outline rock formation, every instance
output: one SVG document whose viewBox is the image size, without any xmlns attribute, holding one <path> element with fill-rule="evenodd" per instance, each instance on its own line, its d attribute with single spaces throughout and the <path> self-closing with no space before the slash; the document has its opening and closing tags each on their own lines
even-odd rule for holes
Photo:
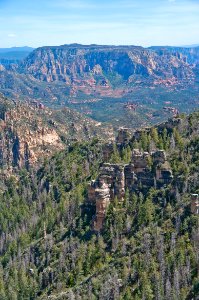
<svg viewBox="0 0 199 300">
<path fill-rule="evenodd" d="M 176 53 L 170 51 L 164 52 L 157 51 L 153 49 L 145 49 L 141 47 L 129 46 L 102 46 L 94 45 L 88 46 L 75 44 L 52 47 L 42 47 L 35 50 L 21 63 L 19 68 L 22 73 L 24 72 L 32 75 L 36 78 L 49 82 L 56 81 L 60 81 L 81 87 L 83 81 L 89 89 L 91 76 L 91 73 L 94 79 L 93 83 L 95 88 L 100 86 L 106 88 L 110 88 L 109 80 L 105 76 L 104 74 L 114 73 L 121 77 L 122 80 L 129 82 L 133 76 L 139 76 L 139 78 L 149 78 L 153 79 L 162 78 L 162 79 L 175 77 L 178 80 L 190 78 L 194 77 L 192 68 L 183 59 L 189 54 L 187 53 L 178 56 Z M 199 56 L 197 51 L 195 61 Z M 81 78 L 81 83 L 77 80 Z"/>
<path fill-rule="evenodd" d="M 192 194 L 191 197 L 191 212 L 194 214 L 199 214 L 199 195 L 197 194 Z"/>
<path fill-rule="evenodd" d="M 24 97 L 35 98 L 44 98 L 54 100 L 64 99 L 68 96 L 74 96 L 79 93 L 86 95 L 99 95 L 102 97 L 121 97 L 132 92 L 132 83 L 142 87 L 142 85 L 153 86 L 162 85 L 168 87 L 193 83 L 197 75 L 198 70 L 199 52 L 198 48 L 193 49 L 181 48 L 172 48 L 163 49 L 155 48 L 147 49 L 142 47 L 130 46 L 112 46 L 84 45 L 72 44 L 52 47 L 43 47 L 36 49 L 27 56 L 23 61 L 9 65 L 4 61 L 5 65 L 0 67 L 1 77 L 0 87 L 1 91 L 8 95 L 16 96 L 20 92 Z M 43 90 L 44 81 L 46 84 Z M 53 81 L 54 85 L 50 85 Z M 60 83 L 62 86 L 60 90 Z"/>
<path fill-rule="evenodd" d="M 166 153 L 162 149 L 151 153 L 139 151 L 137 148 L 132 151 L 132 159 L 130 164 L 125 165 L 104 163 L 100 168 L 98 178 L 94 181 L 92 181 L 88 188 L 88 202 L 96 207 L 96 212 L 93 224 L 93 229 L 96 231 L 100 231 L 103 227 L 103 223 L 109 203 L 117 197 L 118 201 L 123 201 L 127 188 L 130 192 L 138 190 L 141 186 L 144 188 L 149 188 L 155 185 L 161 186 L 171 183 L 173 177 L 169 163 L 166 159 Z M 150 169 L 149 162 L 149 156 L 151 159 L 155 172 Z"/>
<path fill-rule="evenodd" d="M 109 143 L 104 144 L 102 149 L 103 157 L 104 161 L 108 161 L 110 158 L 112 154 L 114 149 L 114 145 L 113 142 L 109 142 Z"/>
<path fill-rule="evenodd" d="M 128 143 L 130 139 L 130 133 L 128 128 L 121 128 L 118 130 L 118 134 L 116 139 L 116 143 L 120 143 L 118 144 L 125 146 L 127 143 L 128 145 Z"/>
<path fill-rule="evenodd" d="M 53 111 L 45 107 L 42 103 L 34 101 L 25 103 L 16 103 L 0 95 L 0 165 L 5 172 L 12 173 L 12 169 L 28 168 L 36 163 L 40 160 L 53 154 L 54 152 L 65 149 L 66 145 L 67 145 L 74 141 L 90 140 L 93 137 L 107 138 L 105 140 L 112 140 L 113 136 L 113 131 L 111 127 L 103 127 L 99 123 L 87 118 L 76 112 L 67 108 L 59 111 Z"/>
<path fill-rule="evenodd" d="M 114 200 L 116 196 L 120 202 L 123 200 L 125 192 L 125 182 L 124 167 L 123 165 L 104 163 L 100 169 L 100 174 L 95 182 L 93 180 L 88 188 L 88 201 L 96 206 L 96 214 L 93 226 L 94 230 L 98 231 L 102 228 L 103 222 L 105 215 L 106 210 L 110 202 Z"/>
<path fill-rule="evenodd" d="M 103 184 L 99 187 L 95 189 L 96 205 L 96 217 L 93 225 L 95 230 L 98 231 L 102 228 L 104 219 L 104 213 L 106 210 L 110 202 L 110 195 L 109 186 L 105 183 L 101 183 Z"/>
</svg>

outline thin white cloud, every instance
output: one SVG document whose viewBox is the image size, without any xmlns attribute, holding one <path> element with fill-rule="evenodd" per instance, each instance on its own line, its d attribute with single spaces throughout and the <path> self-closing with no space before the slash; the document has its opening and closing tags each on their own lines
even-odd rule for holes
<svg viewBox="0 0 199 300">
<path fill-rule="evenodd" d="M 17 35 L 13 33 L 9 33 L 8 36 L 10 38 L 15 38 Z"/>
</svg>

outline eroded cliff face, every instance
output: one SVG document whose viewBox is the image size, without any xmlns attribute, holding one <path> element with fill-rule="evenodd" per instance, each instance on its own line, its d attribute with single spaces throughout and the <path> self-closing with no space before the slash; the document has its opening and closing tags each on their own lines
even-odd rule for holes
<svg viewBox="0 0 199 300">
<path fill-rule="evenodd" d="M 1 118 L 0 123 L 1 133 L 0 156 L 0 166 L 5 169 L 11 171 L 15 168 L 22 168 L 24 167 L 28 169 L 30 165 L 34 165 L 39 159 L 49 155 L 56 151 L 64 149 L 64 144 L 55 129 L 51 128 L 44 123 L 41 116 L 37 115 L 37 113 L 33 107 L 29 106 L 29 107 L 17 105 L 18 106 L 14 106 L 5 112 L 4 118 Z"/>
<path fill-rule="evenodd" d="M 160 115 L 164 114 L 164 121 L 172 112 L 172 108 L 187 112 L 194 109 L 197 105 L 199 66 L 199 49 L 173 48 L 166 47 L 166 49 L 156 48 L 149 49 L 131 46 L 102 46 L 92 45 L 88 46 L 73 44 L 53 47 L 43 47 L 36 49 L 26 58 L 18 64 L 0 66 L 0 92 L 8 97 L 28 101 L 33 98 L 44 102 L 47 106 L 60 108 L 66 105 L 92 117 L 96 120 L 109 122 L 115 126 L 129 126 L 129 122 L 133 128 L 140 125 L 153 124 L 160 121 Z M 117 115 L 120 108 L 122 113 Z"/>
<path fill-rule="evenodd" d="M 129 92 L 129 87 L 138 80 L 144 82 L 148 81 L 152 84 L 163 84 L 169 79 L 173 85 L 185 80 L 187 82 L 194 80 L 195 76 L 191 62 L 187 57 L 189 53 L 183 55 L 180 51 L 178 56 L 176 53 L 171 51 L 163 52 L 132 46 L 98 46 L 94 45 L 89 46 L 77 45 L 66 45 L 57 47 L 45 47 L 39 48 L 32 52 L 20 65 L 18 69 L 21 73 L 28 74 L 42 81 L 51 82 L 65 82 L 71 89 L 71 95 L 73 95 L 78 91 L 88 94 L 96 93 L 102 96 L 120 96 Z M 125 82 L 126 87 L 121 88 L 117 85 Z"/>
<path fill-rule="evenodd" d="M 132 158 L 130 164 L 123 165 L 121 164 L 114 164 L 104 163 L 100 169 L 98 178 L 94 181 L 92 181 L 88 188 L 88 202 L 96 207 L 96 212 L 93 223 L 93 228 L 95 231 L 99 231 L 103 228 L 103 224 L 107 209 L 111 201 L 115 201 L 116 196 L 119 202 L 124 200 L 125 191 L 128 189 L 130 192 L 138 190 L 140 186 L 148 189 L 154 186 L 160 186 L 171 184 L 173 177 L 170 165 L 166 158 L 166 153 L 162 150 L 155 151 L 150 153 L 146 152 L 142 152 L 135 148 L 132 152 Z M 149 157 L 151 160 L 153 167 L 149 166 Z"/>
<path fill-rule="evenodd" d="M 113 132 L 111 126 L 107 129 L 105 128 L 99 123 L 81 116 L 82 115 L 66 108 L 61 111 L 55 111 L 45 108 L 43 104 L 36 101 L 24 104 L 17 104 L 2 97 L 0 97 L 0 167 L 7 173 L 12 173 L 13 170 L 23 168 L 27 169 L 35 164 L 42 159 L 51 155 L 55 152 L 62 150 L 71 142 L 78 141 L 88 140 L 94 137 L 106 138 L 111 140 L 113 137 Z"/>
<path fill-rule="evenodd" d="M 159 55 L 167 55 L 171 54 L 174 56 L 178 57 L 179 59 L 183 59 L 186 63 L 194 65 L 193 66 L 193 67 L 197 65 L 199 62 L 199 47 L 168 47 L 160 46 L 157 46 L 148 48 L 154 51 Z"/>
<path fill-rule="evenodd" d="M 146 77 L 152 75 L 157 78 L 162 77 L 162 79 L 173 76 L 181 78 L 193 75 L 186 60 L 186 57 L 181 54 L 177 55 L 175 53 L 167 51 L 162 53 L 145 49 L 141 47 L 131 47 L 98 46 L 64 45 L 66 46 L 52 47 L 45 47 L 39 48 L 32 52 L 24 61 L 21 65 L 21 70 L 33 75 L 37 78 L 48 81 L 54 81 L 58 80 L 72 83 L 73 79 L 78 77 L 85 78 L 91 77 L 93 75 L 117 74 L 121 76 L 123 80 L 127 80 L 134 75 L 140 75 Z"/>
<path fill-rule="evenodd" d="M 103 228 L 104 221 L 109 204 L 117 198 L 119 202 L 124 200 L 125 194 L 127 190 L 131 193 L 140 191 L 140 189 L 147 190 L 153 187 L 162 187 L 172 183 L 173 177 L 171 167 L 164 150 L 153 150 L 149 152 L 144 152 L 134 148 L 131 152 L 131 161 L 127 164 L 115 163 L 117 164 L 107 163 L 102 163 L 100 168 L 98 177 L 89 184 L 88 189 L 88 205 L 94 206 L 96 211 L 93 220 L 93 230 L 97 231 L 101 231 Z M 116 146 L 119 151 L 128 146 L 132 139 L 139 139 L 143 131 L 143 130 L 147 132 L 148 128 L 141 130 L 137 130 L 131 135 L 127 128 L 121 128 L 116 139 Z M 110 158 L 114 148 L 113 143 L 108 143 L 104 145 L 103 154 L 104 160 L 108 161 Z M 163 124 L 168 130 L 176 126 L 180 126 L 180 118 L 174 118 Z M 157 129 L 162 130 L 162 124 Z"/>
</svg>

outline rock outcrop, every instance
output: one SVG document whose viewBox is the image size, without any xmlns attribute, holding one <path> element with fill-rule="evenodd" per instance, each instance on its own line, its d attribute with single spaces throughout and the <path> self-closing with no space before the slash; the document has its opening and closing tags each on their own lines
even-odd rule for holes
<svg viewBox="0 0 199 300">
<path fill-rule="evenodd" d="M 14 102 L 5 98 L 0 95 L 0 166 L 6 173 L 12 173 L 13 168 L 16 169 L 25 168 L 27 169 L 35 164 L 42 159 L 51 155 L 55 152 L 65 149 L 67 145 L 74 141 L 90 140 L 95 137 L 108 140 L 112 140 L 113 136 L 113 131 L 111 127 L 103 127 L 99 123 L 84 117 L 80 114 L 67 108 L 59 111 L 53 111 L 45 107 L 43 104 L 36 101 L 28 102 L 23 104 Z"/>
<path fill-rule="evenodd" d="M 37 114 L 37 110 L 32 106 L 18 105 L 14 105 L 8 109 L 7 109 L 1 114 L 0 123 L 1 132 L 0 143 L 0 167 L 6 171 L 12 172 L 13 168 L 16 169 L 24 168 L 28 169 L 32 165 L 33 165 L 40 159 L 50 155 L 56 151 L 64 149 L 64 144 L 55 128 L 48 126 L 44 121 L 41 115 Z"/>
<path fill-rule="evenodd" d="M 129 129 L 127 128 L 121 128 L 118 130 L 118 134 L 116 139 L 116 143 L 117 143 L 123 146 L 127 145 L 129 141 L 131 136 L 130 133 Z"/>
<path fill-rule="evenodd" d="M 191 197 L 191 212 L 194 214 L 199 214 L 199 195 L 197 194 L 192 194 Z"/>
<path fill-rule="evenodd" d="M 132 151 L 132 158 L 131 163 L 126 165 L 120 164 L 114 164 L 104 163 L 100 168 L 98 178 L 94 181 L 92 181 L 88 188 L 88 202 L 96 207 L 96 212 L 93 223 L 93 229 L 96 231 L 100 231 L 103 227 L 103 223 L 109 203 L 117 197 L 118 201 L 123 201 L 125 193 L 127 189 L 131 192 L 137 190 L 141 187 L 147 189 L 155 185 L 162 186 L 171 183 L 173 178 L 171 169 L 169 163 L 166 158 L 166 153 L 162 149 L 151 153 L 139 151 L 137 148 Z M 149 166 L 149 158 L 152 160 L 153 168 Z M 152 171 L 152 169 L 156 170 Z"/>
<path fill-rule="evenodd" d="M 96 217 L 93 225 L 95 230 L 98 231 L 102 228 L 104 219 L 104 213 L 106 210 L 110 202 L 110 192 L 109 187 L 106 183 L 102 183 L 101 186 L 100 186 L 95 189 L 96 205 Z"/>
<path fill-rule="evenodd" d="M 88 188 L 88 200 L 91 204 L 96 206 L 96 213 L 93 225 L 94 230 L 99 231 L 101 230 L 105 216 L 106 210 L 110 202 L 114 200 L 116 196 L 120 202 L 123 200 L 125 192 L 125 183 L 124 166 L 122 165 L 105 163 L 101 166 L 100 170 L 100 174 L 95 182 L 93 180 Z"/>
</svg>

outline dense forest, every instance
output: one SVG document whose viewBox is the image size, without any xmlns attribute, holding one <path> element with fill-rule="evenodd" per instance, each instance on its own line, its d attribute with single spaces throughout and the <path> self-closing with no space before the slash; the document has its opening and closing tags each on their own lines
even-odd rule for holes
<svg viewBox="0 0 199 300">
<path fill-rule="evenodd" d="M 199 113 L 194 113 L 188 116 L 181 115 L 179 124 L 170 128 L 168 126 L 154 127 L 147 131 L 143 130 L 139 137 L 132 136 L 122 149 L 115 142 L 110 157 L 106 157 L 106 161 L 114 163 L 129 163 L 133 149 L 148 151 L 152 149 L 165 149 L 173 174 L 173 182 L 160 188 L 155 185 L 146 190 L 141 186 L 136 190 L 125 190 L 125 196 L 122 202 L 115 198 L 108 207 L 103 228 L 100 232 L 93 232 L 92 221 L 96 209 L 87 203 L 87 187 L 91 180 L 97 177 L 101 163 L 105 160 L 103 155 L 103 142 L 95 138 L 88 142 L 75 142 L 66 149 L 55 154 L 51 158 L 47 158 L 39 169 L 21 169 L 18 173 L 2 178 L 0 186 L 0 300 L 35 299 L 84 299 L 95 300 L 122 299 L 129 300 L 198 299 L 199 293 L 199 216 L 191 211 L 191 195 L 199 193 Z"/>
</svg>

